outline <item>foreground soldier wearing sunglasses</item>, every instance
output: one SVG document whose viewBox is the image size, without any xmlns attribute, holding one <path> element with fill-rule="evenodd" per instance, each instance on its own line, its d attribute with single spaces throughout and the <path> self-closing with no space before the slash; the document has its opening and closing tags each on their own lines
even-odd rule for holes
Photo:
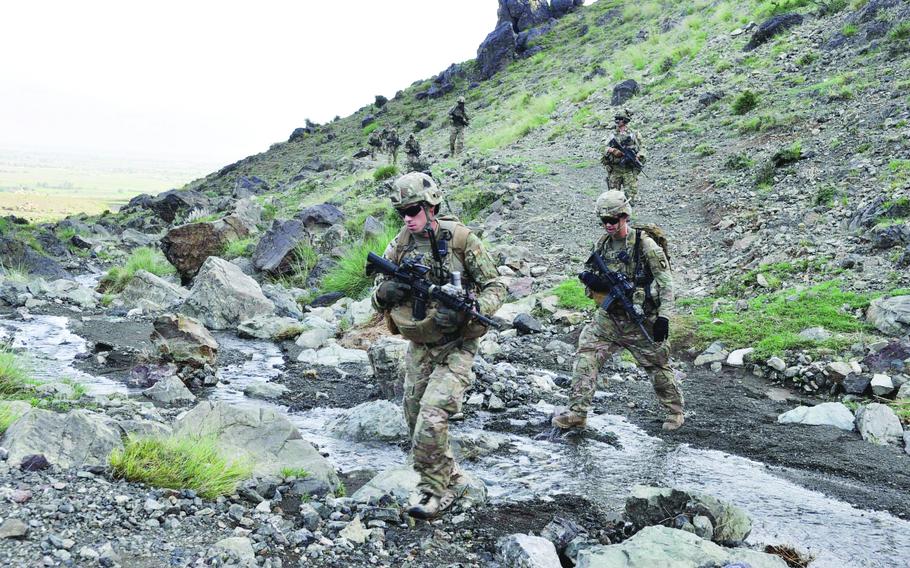
<svg viewBox="0 0 910 568">
<path fill-rule="evenodd" d="M 597 309 L 591 322 L 584 327 L 579 338 L 576 359 L 574 366 L 569 407 L 556 410 L 551 424 L 562 431 L 585 428 L 597 382 L 598 371 L 607 357 L 626 348 L 651 377 L 654 390 L 667 415 L 662 427 L 666 430 L 676 430 L 684 424 L 684 402 L 682 393 L 674 372 L 669 365 L 669 318 L 674 307 L 673 285 L 668 256 L 647 230 L 630 226 L 631 207 L 625 194 L 620 191 L 608 191 L 598 197 L 596 207 L 606 233 L 595 246 L 593 252 L 598 254 L 606 266 L 600 269 L 582 272 L 579 277 L 585 285 L 587 294 L 601 305 L 611 286 L 601 273 L 603 268 L 622 275 L 629 283 L 628 299 L 647 324 L 629 313 L 620 301 L 609 302 L 609 310 Z M 646 330 L 646 325 L 651 327 L 650 337 Z"/>
<path fill-rule="evenodd" d="M 425 519 L 434 518 L 452 505 L 463 488 L 449 441 L 448 417 L 461 411 L 463 395 L 474 380 L 472 368 L 474 356 L 487 327 L 466 313 L 431 300 L 415 309 L 415 299 L 409 285 L 380 274 L 373 295 L 374 307 L 385 314 L 391 330 L 410 340 L 406 360 L 404 392 L 404 413 L 411 435 L 414 466 L 421 479 L 408 511 L 412 516 Z M 428 266 L 426 277 L 433 283 L 460 294 L 473 303 L 480 314 L 489 317 L 500 307 L 507 293 L 505 287 L 499 279 L 495 264 L 478 237 L 457 220 L 437 217 L 442 195 L 431 177 L 416 172 L 402 176 L 393 185 L 392 204 L 403 218 L 405 226 L 384 252 L 384 258 L 398 265 Z"/>
</svg>

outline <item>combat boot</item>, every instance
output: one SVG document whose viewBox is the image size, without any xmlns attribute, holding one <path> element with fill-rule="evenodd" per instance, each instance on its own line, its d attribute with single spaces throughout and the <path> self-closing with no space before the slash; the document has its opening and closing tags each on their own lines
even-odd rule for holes
<svg viewBox="0 0 910 568">
<path fill-rule="evenodd" d="M 567 408 L 562 408 L 555 413 L 551 421 L 552 426 L 563 430 L 575 428 L 582 429 L 586 427 L 586 423 L 587 413 L 577 412 Z"/>
<path fill-rule="evenodd" d="M 662 430 L 667 431 L 674 431 L 680 429 L 683 425 L 685 421 L 684 416 L 682 412 L 676 412 L 668 414 L 662 425 Z"/>
<path fill-rule="evenodd" d="M 409 508 L 406 512 L 411 516 L 418 519 L 428 520 L 436 518 L 451 506 L 456 501 L 456 495 L 452 490 L 447 490 L 440 496 L 425 492 L 420 495 L 417 503 Z"/>
</svg>

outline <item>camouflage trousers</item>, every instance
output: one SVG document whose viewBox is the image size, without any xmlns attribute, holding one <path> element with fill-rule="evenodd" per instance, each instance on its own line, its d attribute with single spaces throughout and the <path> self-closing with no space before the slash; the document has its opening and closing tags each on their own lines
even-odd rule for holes
<svg viewBox="0 0 910 568">
<path fill-rule="evenodd" d="M 397 161 L 398 147 L 393 147 L 395 148 L 391 148 L 387 149 L 387 150 L 389 154 L 390 163 L 394 165 L 397 165 Z"/>
<path fill-rule="evenodd" d="M 456 466 L 449 438 L 449 417 L 461 411 L 463 396 L 475 379 L 472 369 L 474 357 L 478 347 L 478 339 L 455 342 L 433 347 L 410 342 L 406 358 L 404 386 L 404 414 L 411 434 L 414 468 L 421 478 L 418 488 L 425 492 L 440 495 L 450 486 Z"/>
<path fill-rule="evenodd" d="M 633 205 L 638 192 L 638 173 L 632 170 L 624 169 L 614 168 L 608 171 L 607 180 L 608 189 L 612 191 L 623 191 L 630 202 Z"/>
<path fill-rule="evenodd" d="M 669 342 L 651 343 L 635 323 L 624 317 L 613 318 L 603 310 L 598 309 L 592 322 L 584 327 L 579 338 L 574 366 L 569 408 L 577 412 L 587 412 L 591 410 L 593 397 L 597 384 L 598 372 L 607 358 L 622 349 L 628 349 L 638 363 L 649 375 L 655 393 L 661 405 L 671 414 L 682 413 L 684 404 L 683 395 L 673 370 L 669 365 Z M 652 319 L 644 323 L 646 329 L 650 329 L 653 323 Z"/>
<path fill-rule="evenodd" d="M 449 149 L 450 148 L 449 152 L 452 157 L 459 153 L 463 152 L 464 146 L 464 136 L 465 126 L 461 126 L 453 125 L 450 134 Z"/>
</svg>

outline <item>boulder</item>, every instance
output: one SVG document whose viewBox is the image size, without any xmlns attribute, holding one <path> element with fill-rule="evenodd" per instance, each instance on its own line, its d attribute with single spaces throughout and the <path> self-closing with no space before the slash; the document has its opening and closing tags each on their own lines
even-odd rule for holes
<svg viewBox="0 0 910 568">
<path fill-rule="evenodd" d="M 563 568 L 555 547 L 552 542 L 544 538 L 525 534 L 513 534 L 497 540 L 498 556 L 505 566 L 517 568 Z"/>
<path fill-rule="evenodd" d="M 497 12 L 497 27 L 507 23 L 516 34 L 548 22 L 552 17 L 548 0 L 499 0 L 499 6 Z M 565 8 L 563 2 L 560 7 Z"/>
<path fill-rule="evenodd" d="M 239 220 L 247 229 L 251 233 L 257 231 L 259 225 L 262 221 L 263 206 L 252 198 L 247 198 L 238 200 L 235 205 L 231 216 Z"/>
<path fill-rule="evenodd" d="M 606 546 L 597 546 L 579 551 L 575 568 L 638 568 L 723 566 L 739 563 L 738 566 L 748 566 L 752 568 L 787 568 L 787 565 L 780 557 L 743 548 L 728 549 L 688 532 L 660 526 L 648 526 L 629 539 L 619 544 Z"/>
<path fill-rule="evenodd" d="M 29 455 L 42 454 L 51 463 L 65 469 L 90 465 L 106 465 L 110 452 L 122 448 L 121 432 L 114 420 L 106 416 L 83 409 L 73 410 L 65 414 L 39 409 L 33 409 L 11 425 L 0 439 L 0 445 L 9 451 L 8 460 L 11 466 L 18 466 Z"/>
<path fill-rule="evenodd" d="M 867 311 L 866 315 L 868 322 L 884 333 L 893 336 L 901 336 L 910 333 L 910 295 L 903 295 L 887 298 L 880 298 L 872 301 Z"/>
<path fill-rule="evenodd" d="M 362 230 L 364 242 L 373 239 L 378 239 L 385 231 L 385 225 L 373 216 L 367 216 L 364 222 Z"/>
<path fill-rule="evenodd" d="M 362 300 L 352 303 L 348 313 L 354 326 L 360 326 L 368 323 L 372 321 L 377 312 L 372 305 L 371 298 L 367 297 Z"/>
<path fill-rule="evenodd" d="M 745 357 L 754 352 L 754 348 L 744 348 L 732 351 L 728 356 L 725 362 L 728 366 L 741 367 L 745 365 Z"/>
<path fill-rule="evenodd" d="M 153 344 L 157 347 L 159 354 L 179 365 L 201 368 L 206 365 L 215 366 L 218 348 L 218 344 L 214 337 L 198 320 L 182 315 L 173 315 L 169 314 L 158 317 L 154 322 L 154 330 L 150 338 Z"/>
<path fill-rule="evenodd" d="M 783 372 L 787 367 L 786 362 L 779 357 L 773 356 L 766 361 L 767 365 L 776 371 Z"/>
<path fill-rule="evenodd" d="M 263 284 L 261 288 L 263 293 L 275 306 L 277 315 L 297 319 L 303 319 L 303 313 L 295 296 L 295 292 L 279 285 L 271 284 Z M 301 290 L 298 294 L 303 294 Z"/>
<path fill-rule="evenodd" d="M 540 322 L 529 314 L 520 314 L 512 321 L 512 326 L 515 328 L 519 335 L 525 335 L 543 332 L 543 328 Z"/>
<path fill-rule="evenodd" d="M 64 278 L 69 278 L 69 274 L 57 261 L 36 251 L 22 241 L 13 238 L 0 236 L 0 263 L 4 267 L 11 267 L 31 275 L 54 280 Z"/>
<path fill-rule="evenodd" d="M 299 430 L 286 418 L 276 411 L 268 408 L 240 408 L 224 402 L 206 402 L 201 403 L 178 418 L 174 425 L 175 436 L 213 437 L 219 447 L 230 455 L 251 460 L 256 476 L 278 475 L 283 468 L 303 469 L 314 479 L 327 484 L 334 488 L 338 487 L 339 481 L 334 468 L 308 441 L 302 439 Z"/>
<path fill-rule="evenodd" d="M 774 16 L 759 25 L 747 44 L 744 46 L 743 51 L 750 51 L 765 43 L 775 36 L 783 32 L 792 27 L 799 25 L 803 22 L 803 16 L 795 13 L 788 13 Z"/>
<path fill-rule="evenodd" d="M 637 82 L 633 79 L 627 79 L 615 85 L 612 92 L 611 101 L 611 105 L 616 106 L 622 105 L 640 92 L 640 88 Z"/>
<path fill-rule="evenodd" d="M 872 378 L 870 383 L 873 393 L 878 396 L 885 396 L 891 394 L 894 390 L 894 384 L 890 376 L 882 374 L 875 374 Z"/>
<path fill-rule="evenodd" d="M 184 283 L 191 281 L 197 274 L 207 258 L 221 254 L 225 247 L 230 241 L 245 237 L 250 233 L 239 218 L 229 216 L 220 220 L 212 222 L 193 223 L 182 225 L 170 230 L 161 240 L 161 248 L 168 261 L 176 268 Z"/>
<path fill-rule="evenodd" d="M 703 493 L 689 492 L 670 488 L 635 485 L 632 490 L 632 494 L 625 502 L 625 517 L 639 527 L 660 524 L 671 521 L 678 515 L 682 514 L 690 518 L 701 515 L 710 519 L 715 529 L 712 540 L 721 544 L 738 545 L 746 539 L 751 531 L 751 521 L 744 511 L 735 506 Z"/>
<path fill-rule="evenodd" d="M 550 13 L 555 18 L 560 18 L 580 7 L 584 4 L 584 0 L 550 0 Z"/>
<path fill-rule="evenodd" d="M 368 503 L 377 501 L 387 495 L 400 505 L 406 504 L 410 495 L 417 490 L 417 486 L 420 478 L 410 465 L 403 465 L 394 467 L 379 473 L 354 493 L 351 498 L 357 503 Z M 456 507 L 465 509 L 485 503 L 487 498 L 487 488 L 481 480 L 468 472 L 462 470 L 459 483 L 454 489 L 463 495 L 456 503 Z"/>
<path fill-rule="evenodd" d="M 506 303 L 501 306 L 494 315 L 494 317 L 510 323 L 514 321 L 519 314 L 530 314 L 536 306 L 538 300 L 534 297 L 530 296 L 521 299 L 515 302 Z"/>
<path fill-rule="evenodd" d="M 242 322 L 260 315 L 269 315 L 274 313 L 276 307 L 263 294 L 257 282 L 242 272 L 239 267 L 217 257 L 209 257 L 202 266 L 186 301 L 181 309 L 182 313 L 198 319 L 208 328 L 214 330 L 233 329 Z"/>
<path fill-rule="evenodd" d="M 803 339 L 816 342 L 826 341 L 834 335 L 823 327 L 810 327 L 812 328 L 807 328 L 799 332 L 798 336 Z"/>
<path fill-rule="evenodd" d="M 274 340 L 278 341 L 287 340 L 293 340 L 298 337 L 304 328 L 301 322 L 297 319 L 270 315 L 260 315 L 242 322 L 237 327 L 237 331 L 240 337 L 268 340 Z"/>
<path fill-rule="evenodd" d="M 405 358 L 409 342 L 399 337 L 385 336 L 374 342 L 367 351 L 374 378 L 378 385 L 383 398 L 395 401 L 401 401 L 403 394 L 403 384 L 405 369 Z"/>
<path fill-rule="evenodd" d="M 29 525 L 17 518 L 8 518 L 0 524 L 0 540 L 9 539 L 22 539 L 27 536 L 29 529 Z"/>
<path fill-rule="evenodd" d="M 266 181 L 256 176 L 241 176 L 236 179 L 232 196 L 238 199 L 245 199 L 268 191 L 270 187 Z"/>
<path fill-rule="evenodd" d="M 134 366 L 130 371 L 129 378 L 126 385 L 133 388 L 147 388 L 152 386 L 159 381 L 171 376 L 176 375 L 179 369 L 174 363 L 152 364 L 145 363 Z"/>
<path fill-rule="evenodd" d="M 160 240 L 160 235 L 150 234 L 144 233 L 131 228 L 126 228 L 120 235 L 121 242 L 129 249 L 140 247 L 146 247 L 152 245 Z"/>
<path fill-rule="evenodd" d="M 714 363 L 721 363 L 727 360 L 729 356 L 729 352 L 725 350 L 724 345 L 718 342 L 714 342 L 701 354 L 695 359 L 694 364 L 696 366 L 706 365 Z"/>
<path fill-rule="evenodd" d="M 275 274 L 285 274 L 293 271 L 294 265 L 297 261 L 295 252 L 300 245 L 310 245 L 313 240 L 301 220 L 293 219 L 286 221 L 274 221 L 272 226 L 262 237 L 257 245 L 252 257 L 253 266 L 258 270 Z"/>
<path fill-rule="evenodd" d="M 327 203 L 308 207 L 299 212 L 295 215 L 295 219 L 301 221 L 306 228 L 311 229 L 317 227 L 329 227 L 343 222 L 345 218 L 344 214 L 337 206 Z"/>
<path fill-rule="evenodd" d="M 855 372 L 852 366 L 848 363 L 844 362 L 835 361 L 827 364 L 825 370 L 832 379 L 836 382 L 840 382 Z"/>
<path fill-rule="evenodd" d="M 510 22 L 502 22 L 485 38 L 478 48 L 476 60 L 480 80 L 486 80 L 490 78 L 507 65 L 513 59 L 516 49 L 517 35 Z"/>
<path fill-rule="evenodd" d="M 508 284 L 507 289 L 510 295 L 515 298 L 523 298 L 531 295 L 534 283 L 534 279 L 530 277 L 521 277 L 512 279 Z"/>
<path fill-rule="evenodd" d="M 254 568 L 258 565 L 252 543 L 250 539 L 246 537 L 237 536 L 225 538 L 215 543 L 207 554 L 210 557 L 217 557 L 224 553 L 231 559 L 228 563 L 218 565 L 234 566 L 238 566 L 235 562 L 239 562 L 239 566 L 244 568 Z"/>
<path fill-rule="evenodd" d="M 357 349 L 347 349 L 333 342 L 328 345 L 318 350 L 308 349 L 300 353 L 297 360 L 302 363 L 327 366 L 332 367 L 345 363 L 360 363 L 365 364 L 369 362 L 368 356 L 366 351 Z"/>
<path fill-rule="evenodd" d="M 325 346 L 329 339 L 335 336 L 335 332 L 330 328 L 312 327 L 303 331 L 296 339 L 295 344 L 307 350 L 316 350 Z"/>
<path fill-rule="evenodd" d="M 196 398 L 178 376 L 171 376 L 157 382 L 151 387 L 143 391 L 143 395 L 147 398 L 155 402 L 168 406 L 175 406 L 194 402 Z"/>
<path fill-rule="evenodd" d="M 841 384 L 846 394 L 860 395 L 864 394 L 869 387 L 872 379 L 868 376 L 852 374 L 843 379 Z"/>
<path fill-rule="evenodd" d="M 854 430 L 854 417 L 852 413 L 844 404 L 837 402 L 828 402 L 811 407 L 801 406 L 786 412 L 778 416 L 778 423 L 785 424 L 826 425 L 849 431 Z"/>
<path fill-rule="evenodd" d="M 571 541 L 586 531 L 573 521 L 565 518 L 557 516 L 541 530 L 540 536 L 552 542 L 558 552 L 564 551 Z"/>
<path fill-rule="evenodd" d="M 400 404 L 396 404 L 386 400 L 376 400 L 361 404 L 349 409 L 328 423 L 326 427 L 335 437 L 360 442 L 378 441 L 393 442 L 405 441 L 409 438 L 409 433 Z"/>
<path fill-rule="evenodd" d="M 172 283 L 144 270 L 138 270 L 122 292 L 120 296 L 126 307 L 136 307 L 140 301 L 147 302 L 159 306 L 161 310 L 168 309 L 181 303 L 189 296 L 189 290 Z"/>
<path fill-rule="evenodd" d="M 899 246 L 904 246 L 910 243 L 910 225 L 904 224 L 892 224 L 887 226 L 875 227 L 869 232 L 869 238 L 873 248 L 884 250 Z"/>
<path fill-rule="evenodd" d="M 208 207 L 210 202 L 206 196 L 198 192 L 190 190 L 170 190 L 152 198 L 139 201 L 136 205 L 149 209 L 167 223 L 173 223 L 178 216 L 188 213 L 192 210 L 199 210 Z M 132 199 L 129 206 L 133 205 Z"/>
<path fill-rule="evenodd" d="M 857 410 L 855 423 L 857 428 L 864 440 L 880 445 L 885 445 L 899 442 L 902 438 L 903 430 L 899 419 L 890 407 L 884 404 L 872 403 L 861 407 Z"/>
<path fill-rule="evenodd" d="M 289 388 L 284 385 L 277 383 L 267 383 L 258 382 L 247 385 L 244 389 L 244 394 L 248 397 L 256 399 L 271 400 L 277 399 L 289 392 Z"/>
<path fill-rule="evenodd" d="M 358 515 L 339 532 L 339 536 L 355 544 L 363 544 L 369 538 L 371 531 L 365 528 L 362 523 Z"/>
</svg>

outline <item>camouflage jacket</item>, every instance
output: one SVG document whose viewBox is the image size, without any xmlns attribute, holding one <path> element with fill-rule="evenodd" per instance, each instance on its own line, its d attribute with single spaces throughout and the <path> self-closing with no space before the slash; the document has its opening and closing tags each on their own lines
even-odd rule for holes
<svg viewBox="0 0 910 568">
<path fill-rule="evenodd" d="M 457 104 L 450 109 L 448 114 L 454 126 L 467 126 L 469 123 L 469 119 L 466 113 L 465 106 Z"/>
<path fill-rule="evenodd" d="M 674 287 L 671 269 L 664 251 L 652 238 L 643 231 L 641 231 L 640 259 L 647 277 L 648 271 L 653 278 L 649 283 L 637 282 L 633 299 L 634 303 L 643 307 L 646 314 L 670 317 L 675 309 Z M 610 270 L 622 273 L 632 282 L 636 281 L 635 271 L 636 267 L 635 259 L 637 234 L 636 229 L 630 228 L 629 234 L 624 238 L 611 237 L 605 234 L 593 248 L 601 255 Z M 648 303 L 645 291 L 645 285 L 650 290 L 652 300 Z M 624 263 L 620 257 L 630 259 Z M 588 296 L 594 296 L 589 289 Z"/>
<path fill-rule="evenodd" d="M 396 131 L 395 130 L 387 131 L 384 137 L 384 143 L 386 147 L 391 148 L 396 148 L 400 146 L 401 142 Z"/>
<path fill-rule="evenodd" d="M 621 132 L 617 129 L 608 137 L 604 139 L 604 149 L 602 155 L 602 162 L 604 166 L 610 168 L 632 169 L 632 168 L 621 164 L 623 158 L 614 155 L 609 150 L 611 140 L 616 140 L 620 146 L 629 147 L 635 151 L 640 162 L 645 163 L 646 156 L 642 145 L 642 141 L 638 132 L 630 129 Z"/>
<path fill-rule="evenodd" d="M 405 150 L 406 154 L 413 156 L 419 156 L 421 153 L 419 142 L 414 138 L 409 138 L 406 142 L 405 146 Z"/>
<path fill-rule="evenodd" d="M 371 132 L 368 138 L 368 145 L 376 147 L 381 147 L 383 140 L 381 133 L 375 130 Z"/>
</svg>

